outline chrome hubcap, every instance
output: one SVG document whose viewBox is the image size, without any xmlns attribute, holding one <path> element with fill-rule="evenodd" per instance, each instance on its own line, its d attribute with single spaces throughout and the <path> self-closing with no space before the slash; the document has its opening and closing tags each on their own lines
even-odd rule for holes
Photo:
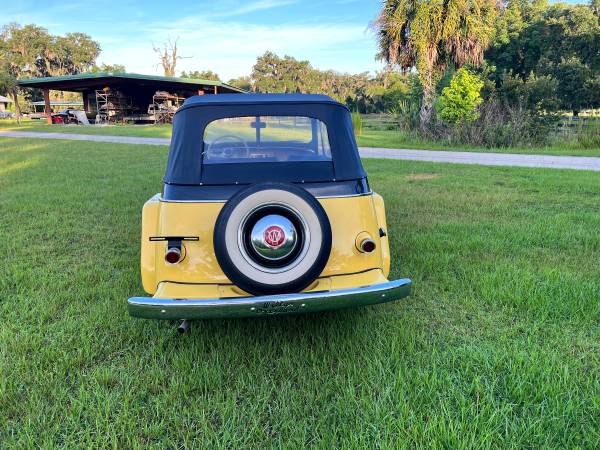
<svg viewBox="0 0 600 450">
<path fill-rule="evenodd" d="M 278 214 L 271 214 L 263 217 L 256 222 L 252 228 L 250 238 L 251 245 L 258 255 L 268 260 L 275 261 L 285 258 L 291 254 L 295 248 L 298 242 L 298 236 L 297 231 L 293 223 L 287 218 Z"/>
</svg>

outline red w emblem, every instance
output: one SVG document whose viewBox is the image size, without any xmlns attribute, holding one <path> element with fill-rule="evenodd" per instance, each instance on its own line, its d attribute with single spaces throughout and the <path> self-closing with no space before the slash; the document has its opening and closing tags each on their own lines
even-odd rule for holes
<svg viewBox="0 0 600 450">
<path fill-rule="evenodd" d="M 264 240 L 269 246 L 274 247 L 279 247 L 285 240 L 285 234 L 284 230 L 280 227 L 276 225 L 272 225 L 265 229 L 263 234 Z"/>
</svg>

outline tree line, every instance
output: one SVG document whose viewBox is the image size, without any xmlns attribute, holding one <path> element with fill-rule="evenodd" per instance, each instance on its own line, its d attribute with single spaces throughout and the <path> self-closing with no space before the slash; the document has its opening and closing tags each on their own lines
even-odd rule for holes
<svg viewBox="0 0 600 450">
<path fill-rule="evenodd" d="M 254 92 L 323 93 L 345 103 L 354 111 L 394 113 L 403 117 L 405 125 L 426 130 L 440 122 L 474 122 L 486 108 L 519 108 L 531 115 L 543 116 L 560 111 L 571 111 L 575 116 L 585 109 L 600 107 L 600 0 L 593 0 L 587 5 L 550 4 L 543 0 L 385 0 L 379 14 L 371 24 L 379 46 L 377 57 L 386 63 L 385 69 L 373 75 L 366 72 L 353 74 L 317 69 L 308 61 L 266 52 L 257 58 L 250 74 L 229 80 L 229 84 Z M 0 30 L 0 91 L 9 93 L 17 100 L 16 78 L 66 75 L 94 71 L 124 72 L 126 67 L 118 65 L 95 65 L 101 49 L 99 43 L 84 33 L 69 33 L 63 36 L 53 35 L 38 25 L 7 24 Z M 176 39 L 157 46 L 152 45 L 166 74 L 173 77 L 179 58 Z M 182 72 L 181 77 L 216 80 L 220 77 L 211 70 Z"/>
<path fill-rule="evenodd" d="M 498 21 L 498 30 L 493 44 L 485 54 L 488 76 L 496 86 L 502 88 L 507 96 L 521 96 L 523 101 L 528 107 L 550 110 L 571 110 L 575 116 L 583 109 L 600 107 L 600 0 L 594 0 L 588 5 L 547 4 L 540 1 L 513 0 L 508 2 Z"/>
<path fill-rule="evenodd" d="M 16 80 L 22 78 L 72 75 L 84 72 L 99 72 L 103 71 L 124 72 L 126 68 L 122 65 L 95 65 L 101 50 L 100 45 L 87 34 L 78 32 L 68 33 L 63 36 L 50 34 L 47 29 L 33 24 L 22 26 L 15 23 L 11 23 L 0 28 L 0 92 L 8 93 L 13 99 L 18 116 L 20 114 L 19 93 Z"/>
<path fill-rule="evenodd" d="M 456 106 L 447 96 L 452 92 L 456 96 L 476 95 L 473 101 L 464 103 L 461 107 L 485 108 L 494 103 L 540 115 L 570 110 L 576 117 L 582 109 L 600 108 L 600 0 L 593 0 L 587 5 L 550 4 L 545 0 L 508 0 L 500 3 L 496 0 L 387 0 L 371 26 L 377 37 L 379 52 L 376 57 L 386 62 L 386 69 L 372 76 L 368 73 L 350 74 L 314 68 L 309 61 L 267 52 L 259 56 L 249 75 L 230 80 L 229 84 L 255 92 L 325 93 L 360 112 L 413 112 L 418 109 L 417 123 L 425 131 L 438 119 L 457 117 L 457 111 L 441 111 Z M 218 75 L 209 70 L 184 73 L 187 78 L 219 79 Z M 466 110 L 462 116 L 475 120 L 479 115 Z M 467 87 L 478 92 L 459 92 Z M 454 76 L 457 82 L 450 86 Z"/>
<path fill-rule="evenodd" d="M 587 5 L 550 4 L 545 0 L 507 0 L 501 4 L 493 0 L 387 0 L 372 26 L 377 34 L 380 51 L 378 57 L 402 71 L 409 71 L 416 67 L 423 94 L 418 104 L 418 121 L 413 120 L 409 127 L 417 123 L 421 132 L 435 137 L 488 146 L 508 146 L 530 142 L 544 143 L 558 124 L 558 113 L 570 111 L 575 118 L 582 110 L 600 108 L 600 0 L 593 0 Z M 401 122 L 408 123 L 415 114 L 415 104 L 403 109 Z M 594 134 L 586 145 L 600 145 L 600 137 L 593 129 Z"/>
<path fill-rule="evenodd" d="M 307 61 L 297 60 L 290 56 L 279 57 L 270 51 L 259 57 L 250 75 L 229 81 L 229 83 L 258 92 L 322 92 L 366 112 L 392 109 L 398 101 L 413 100 L 420 89 L 420 122 L 429 123 L 435 111 L 436 101 L 459 68 L 465 68 L 482 81 L 481 93 L 485 98 L 495 97 L 510 103 L 520 103 L 524 108 L 548 111 L 567 110 L 576 115 L 583 109 L 600 107 L 600 0 L 594 0 L 588 5 L 549 4 L 546 0 L 509 0 L 501 4 L 494 0 L 386 0 L 378 17 L 370 24 L 377 36 L 380 51 L 376 56 L 388 64 L 387 69 L 371 77 L 368 73 L 350 74 L 317 70 Z M 381 102 L 376 99 L 386 96 L 394 100 Z"/>
<path fill-rule="evenodd" d="M 364 113 L 390 111 L 404 98 L 414 94 L 416 77 L 399 73 L 389 68 L 373 75 L 366 72 L 355 74 L 342 73 L 332 70 L 320 70 L 315 68 L 306 60 L 300 60 L 288 55 L 281 57 L 272 52 L 268 51 L 257 58 L 250 74 L 231 79 L 227 83 L 233 86 L 253 92 L 268 93 L 319 93 L 328 95 L 337 100 L 348 105 L 351 109 Z M 198 79 L 219 80 L 219 75 L 211 70 L 182 72 L 181 77 Z"/>
</svg>

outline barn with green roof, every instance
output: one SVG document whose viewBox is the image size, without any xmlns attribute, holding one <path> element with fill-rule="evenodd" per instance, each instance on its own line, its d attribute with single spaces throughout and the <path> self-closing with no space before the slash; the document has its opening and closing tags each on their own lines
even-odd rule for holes
<svg viewBox="0 0 600 450">
<path fill-rule="evenodd" d="M 52 123 L 51 115 L 54 111 L 50 101 L 50 90 L 81 93 L 84 111 L 89 120 L 96 123 L 167 123 L 171 121 L 174 113 L 187 97 L 198 95 L 213 95 L 245 92 L 243 90 L 219 81 L 211 80 L 170 77 L 129 73 L 84 73 L 75 75 L 24 79 L 17 81 L 21 88 L 41 89 L 43 93 L 46 116 L 48 123 Z"/>
</svg>

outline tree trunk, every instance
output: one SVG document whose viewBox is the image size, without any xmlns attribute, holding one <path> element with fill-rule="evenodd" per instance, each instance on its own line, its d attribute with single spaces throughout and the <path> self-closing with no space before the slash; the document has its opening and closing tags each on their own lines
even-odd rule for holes
<svg viewBox="0 0 600 450">
<path fill-rule="evenodd" d="M 51 125 L 52 123 L 52 111 L 50 101 L 49 93 L 49 89 L 43 89 L 43 94 L 45 106 L 44 109 L 46 117 L 47 123 L 47 124 Z"/>
<path fill-rule="evenodd" d="M 13 99 L 15 108 L 15 112 L 17 123 L 20 124 L 21 122 L 21 109 L 19 104 L 18 97 L 17 89 L 15 86 L 11 91 L 11 92 Z"/>
<path fill-rule="evenodd" d="M 420 112 L 420 127 L 421 131 L 427 131 L 432 119 L 433 113 L 433 106 L 434 96 L 435 92 L 433 86 L 424 86 L 423 89 L 424 89 Z"/>
</svg>

